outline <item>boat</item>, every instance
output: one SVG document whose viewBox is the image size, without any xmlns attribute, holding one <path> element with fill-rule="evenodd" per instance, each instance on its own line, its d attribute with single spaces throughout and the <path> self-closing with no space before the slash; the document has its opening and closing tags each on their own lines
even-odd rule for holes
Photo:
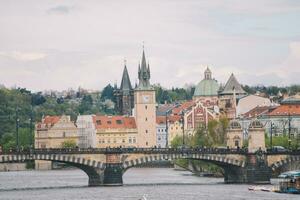
<svg viewBox="0 0 300 200">
<path fill-rule="evenodd" d="M 269 188 L 260 186 L 252 186 L 247 189 L 250 191 L 257 191 L 272 192 L 273 190 L 273 188 Z"/>
<path fill-rule="evenodd" d="M 283 179 L 283 180 L 279 182 L 279 189 L 277 192 L 283 193 L 300 194 L 300 170 L 296 171 L 291 171 L 285 172 L 279 175 L 279 178 Z"/>
</svg>

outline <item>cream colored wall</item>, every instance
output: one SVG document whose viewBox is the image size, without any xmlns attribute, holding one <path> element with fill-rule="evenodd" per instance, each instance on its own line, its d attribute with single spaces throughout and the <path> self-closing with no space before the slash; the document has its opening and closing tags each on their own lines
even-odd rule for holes
<svg viewBox="0 0 300 200">
<path fill-rule="evenodd" d="M 138 133 L 138 147 L 152 147 L 156 146 L 156 112 L 155 91 L 153 90 L 136 90 L 134 95 L 135 103 L 135 116 Z M 149 98 L 145 98 L 146 95 Z"/>
<path fill-rule="evenodd" d="M 137 139 L 137 129 L 99 129 L 97 130 L 96 139 L 96 146 L 97 148 L 101 148 L 112 147 L 110 148 L 117 147 L 121 147 L 119 146 L 126 147 L 137 147 L 138 144 Z"/>
<path fill-rule="evenodd" d="M 168 143 L 171 144 L 172 140 L 177 136 L 182 137 L 183 135 L 182 123 L 181 123 L 178 121 L 175 122 L 168 125 Z"/>
<path fill-rule="evenodd" d="M 230 149 L 237 148 L 236 144 L 235 146 L 235 141 L 238 141 L 239 142 L 239 146 L 240 148 L 243 147 L 243 134 L 241 129 L 236 129 L 238 130 L 228 130 L 227 133 L 227 138 L 226 136 L 227 143 L 227 147 L 232 148 Z"/>
<path fill-rule="evenodd" d="M 265 150 L 266 150 L 265 144 L 265 140 L 264 129 L 262 128 L 251 128 L 253 129 L 249 129 L 248 147 L 248 151 L 251 152 L 255 152 L 260 149 L 264 151 Z"/>
<path fill-rule="evenodd" d="M 70 121 L 70 117 L 68 116 L 62 116 L 60 120 L 53 126 L 49 128 L 41 127 L 43 128 L 37 128 L 36 126 L 35 137 L 35 148 L 62 148 L 62 145 L 64 141 L 73 140 L 78 144 L 78 135 L 77 128 L 74 123 Z M 52 168 L 51 163 L 51 161 L 44 161 L 36 160 L 35 163 L 35 169 L 42 170 L 48 170 Z"/>
</svg>

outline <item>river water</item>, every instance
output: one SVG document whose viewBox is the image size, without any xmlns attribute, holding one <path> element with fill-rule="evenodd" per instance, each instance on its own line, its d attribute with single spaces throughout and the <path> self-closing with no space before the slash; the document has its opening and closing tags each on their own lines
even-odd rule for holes
<svg viewBox="0 0 300 200">
<path fill-rule="evenodd" d="M 107 200 L 118 200 L 122 199 L 135 200 L 140 199 L 145 194 L 148 200 L 187 200 L 191 199 L 204 200 L 234 200 L 239 199 L 248 200 L 300 200 L 300 195 L 281 194 L 270 192 L 248 191 L 249 185 L 228 184 L 224 184 L 222 178 L 213 178 L 199 177 L 195 176 L 189 172 L 183 171 L 178 171 L 168 168 L 134 168 L 127 171 L 123 176 L 124 186 L 114 187 L 87 187 L 88 178 L 86 174 L 79 170 L 63 170 L 41 171 L 5 172 L 0 172 L 0 199 L 11 200 L 31 200 L 35 199 L 42 200 L 75 200 L 79 199 L 94 200 L 104 199 Z"/>
</svg>

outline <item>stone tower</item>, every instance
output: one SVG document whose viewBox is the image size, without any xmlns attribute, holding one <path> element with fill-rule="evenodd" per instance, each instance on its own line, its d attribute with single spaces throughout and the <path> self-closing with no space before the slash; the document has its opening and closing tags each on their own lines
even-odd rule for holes
<svg viewBox="0 0 300 200">
<path fill-rule="evenodd" d="M 132 115 L 132 111 L 134 104 L 134 91 L 131 84 L 127 68 L 126 63 L 124 63 L 124 67 L 121 84 L 119 89 L 115 90 L 116 102 L 116 108 L 119 114 L 122 115 L 126 115 L 130 116 Z"/>
<path fill-rule="evenodd" d="M 136 88 L 135 87 L 134 98 L 135 109 L 134 111 L 138 132 L 137 140 L 138 144 L 138 147 L 151 147 L 156 146 L 156 103 L 155 92 L 154 88 L 150 84 L 150 70 L 149 63 L 147 66 L 146 62 L 144 50 L 143 49 L 142 61 L 138 68 L 138 74 L 139 82 Z"/>
<path fill-rule="evenodd" d="M 240 149 L 243 145 L 243 134 L 241 126 L 239 122 L 235 120 L 234 120 L 230 122 L 227 132 L 226 139 L 227 143 L 227 147 L 229 147 L 231 149 L 240 147 Z"/>
<path fill-rule="evenodd" d="M 260 150 L 265 151 L 266 150 L 265 143 L 265 130 L 263 127 L 262 123 L 257 120 L 255 120 L 251 122 L 249 128 L 248 147 L 248 151 L 252 153 L 257 152 L 255 151 Z"/>
</svg>

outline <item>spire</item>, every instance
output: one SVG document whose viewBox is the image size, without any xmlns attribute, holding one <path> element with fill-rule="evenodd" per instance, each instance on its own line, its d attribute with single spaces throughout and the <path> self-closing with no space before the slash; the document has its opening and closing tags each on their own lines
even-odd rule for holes
<svg viewBox="0 0 300 200">
<path fill-rule="evenodd" d="M 139 83 L 138 88 L 141 89 L 149 89 L 150 87 L 150 68 L 149 63 L 147 68 L 147 65 L 145 56 L 144 47 L 143 45 L 143 49 L 141 65 L 139 65 L 138 73 Z"/>
<path fill-rule="evenodd" d="M 125 92 L 132 90 L 132 87 L 128 73 L 127 67 L 126 64 L 126 60 L 124 60 L 124 68 L 122 78 L 120 89 L 121 90 L 124 92 L 127 91 Z"/>
<path fill-rule="evenodd" d="M 246 93 L 243 89 L 239 82 L 237 80 L 233 73 L 232 73 L 230 77 L 225 85 L 225 86 L 222 92 L 220 93 L 223 94 L 233 94 L 235 91 L 236 95 L 242 94 L 246 94 Z"/>
<path fill-rule="evenodd" d="M 212 79 L 212 73 L 210 69 L 209 69 L 207 65 L 207 68 L 204 73 L 204 76 L 206 80 L 208 79 Z"/>
</svg>

